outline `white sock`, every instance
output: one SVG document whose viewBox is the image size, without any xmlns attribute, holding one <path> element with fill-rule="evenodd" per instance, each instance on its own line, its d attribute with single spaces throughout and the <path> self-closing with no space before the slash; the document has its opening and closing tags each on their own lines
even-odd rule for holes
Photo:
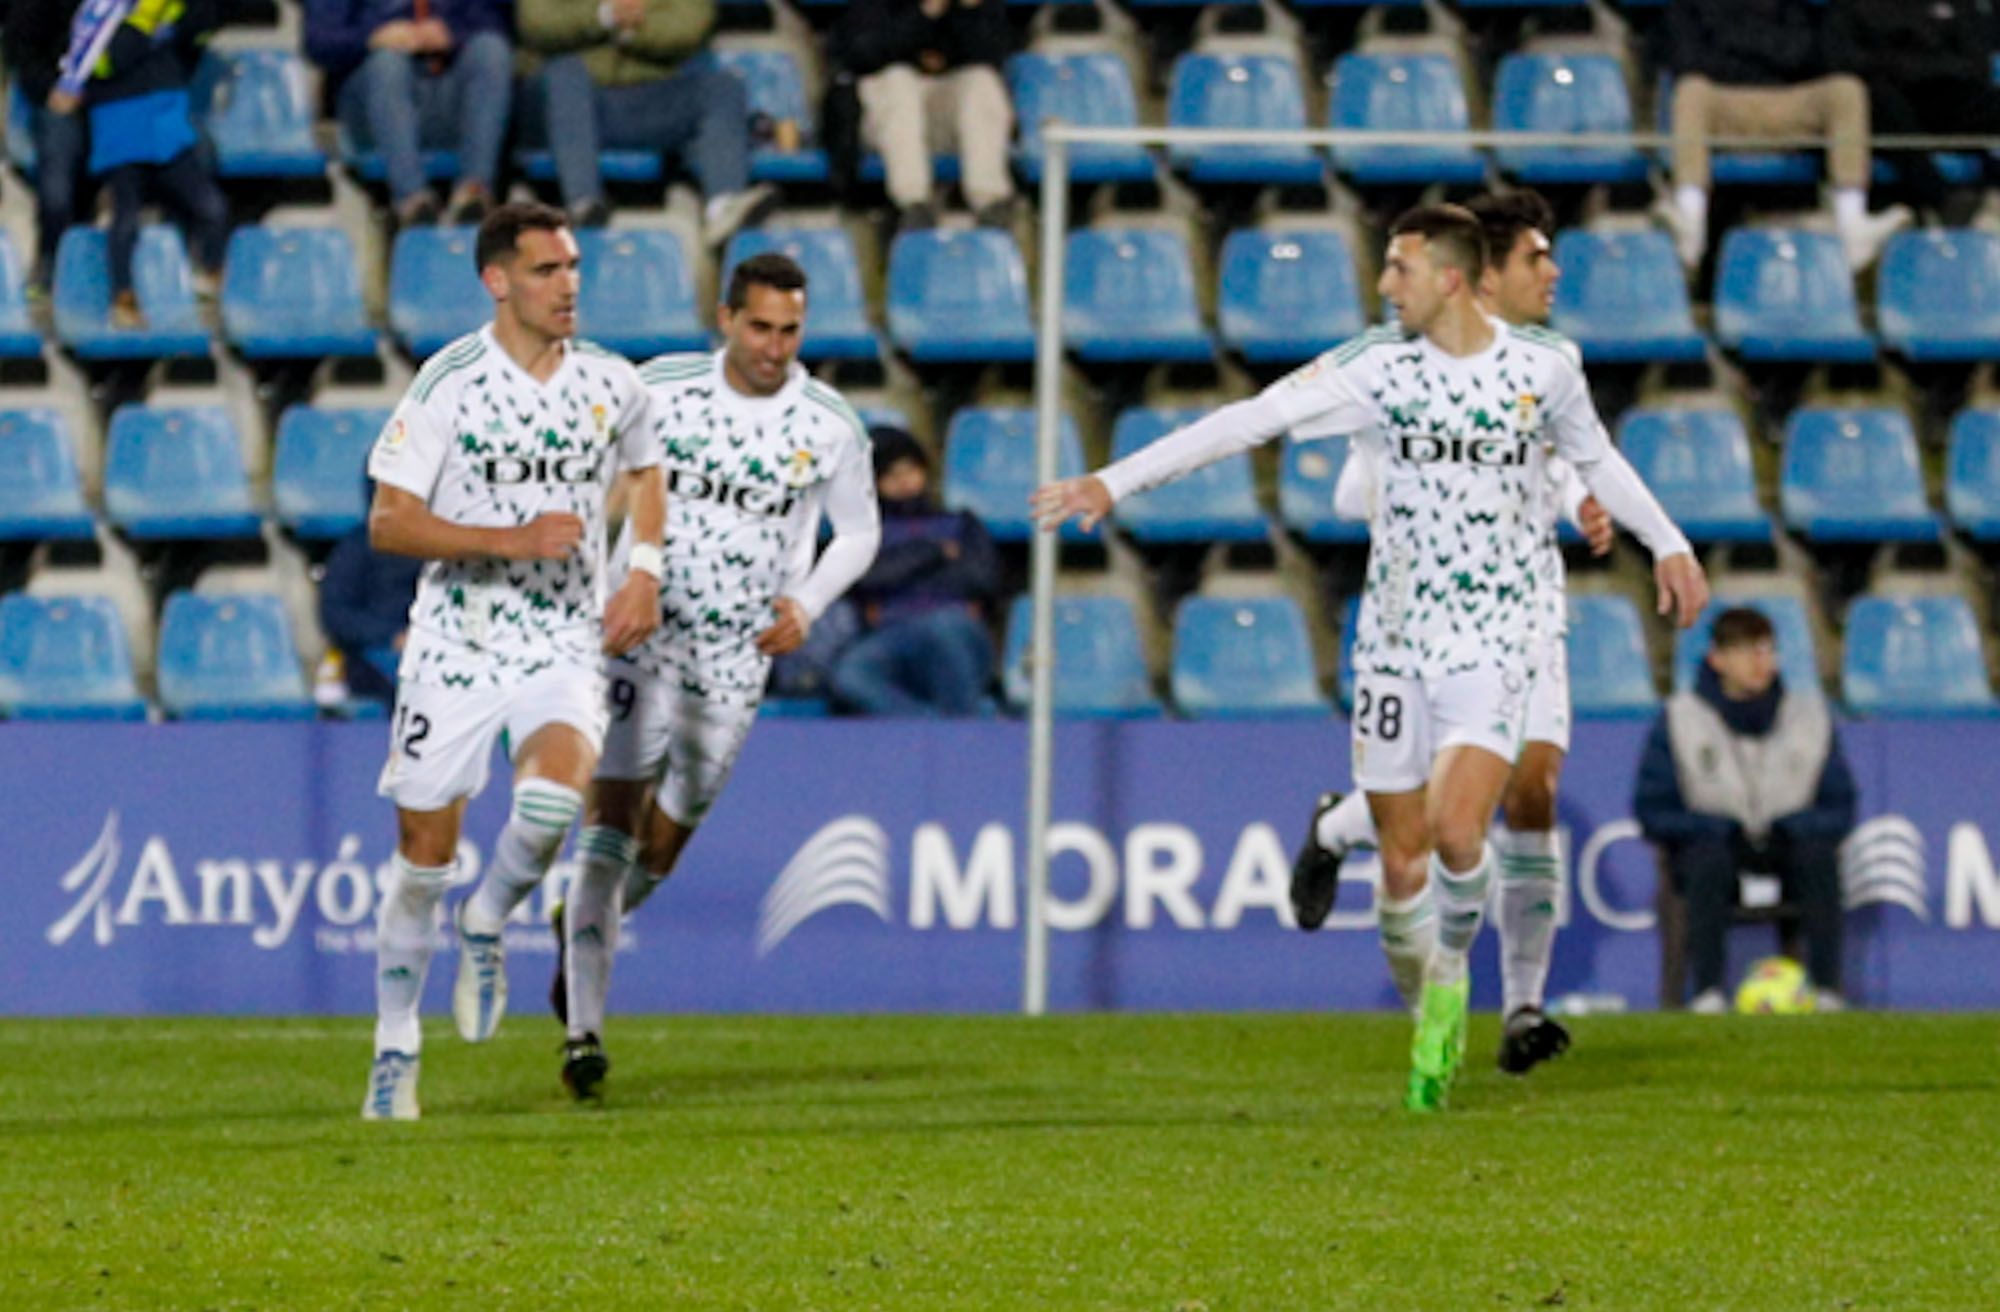
<svg viewBox="0 0 2000 1312">
<path fill-rule="evenodd" d="M 391 881 L 379 904 L 376 923 L 377 995 L 376 1054 L 393 1051 L 416 1055 L 421 1049 L 420 1006 L 443 894 L 452 867 L 415 867 L 399 853 L 393 858 Z"/>
<path fill-rule="evenodd" d="M 1500 857 L 1500 879 L 1495 922 L 1500 937 L 1503 985 L 1503 1018 L 1524 1007 L 1541 1008 L 1552 954 L 1562 874 L 1558 835 L 1553 831 L 1514 831 L 1503 825 L 1495 830 L 1494 843 Z"/>
<path fill-rule="evenodd" d="M 1393 981 L 1407 1008 L 1414 1009 L 1417 1005 L 1426 968 L 1436 948 L 1438 923 L 1430 885 L 1426 885 L 1416 893 L 1400 901 L 1390 899 L 1384 891 L 1378 906 L 1378 933 Z"/>
<path fill-rule="evenodd" d="M 463 924 L 468 933 L 499 934 L 508 916 L 546 875 L 570 826 L 581 809 L 583 799 L 575 790 L 546 779 L 530 778 L 516 784 L 511 815 L 496 842 L 493 856 L 481 881 L 463 909 Z"/>
<path fill-rule="evenodd" d="M 1676 187 L 1675 204 L 1690 226 L 1697 231 L 1706 231 L 1709 196 L 1706 188 L 1690 185 Z"/>
<path fill-rule="evenodd" d="M 1377 839 L 1366 792 L 1356 791 L 1348 794 L 1334 807 L 1320 816 L 1315 829 L 1315 836 L 1320 845 L 1339 857 L 1356 847 L 1376 847 Z"/>
<path fill-rule="evenodd" d="M 666 879 L 666 875 L 655 875 L 642 865 L 635 863 L 629 867 L 624 880 L 621 904 L 625 915 L 630 915 L 649 898 Z"/>
<path fill-rule="evenodd" d="M 1482 923 L 1495 860 L 1491 845 L 1485 845 L 1478 864 L 1468 872 L 1452 872 L 1433 851 L 1429 866 L 1430 883 L 1435 887 L 1438 910 L 1438 944 L 1425 978 L 1439 984 L 1454 984 L 1463 978 L 1467 968 L 1467 955 Z"/>
<path fill-rule="evenodd" d="M 1844 231 L 1850 231 L 1860 226 L 1868 216 L 1866 192 L 1861 188 L 1844 187 L 1834 189 L 1832 194 L 1833 210 L 1837 226 Z"/>
<path fill-rule="evenodd" d="M 564 906 L 564 925 L 567 944 L 568 1032 L 573 1039 L 602 1032 L 612 966 L 615 956 L 623 911 L 621 893 L 638 851 L 637 839 L 604 826 L 584 827 L 579 836 L 580 868 Z"/>
</svg>

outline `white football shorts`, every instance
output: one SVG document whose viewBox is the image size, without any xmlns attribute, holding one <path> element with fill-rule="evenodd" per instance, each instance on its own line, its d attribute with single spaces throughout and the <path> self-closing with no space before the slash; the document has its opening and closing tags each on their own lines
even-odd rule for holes
<svg viewBox="0 0 2000 1312">
<path fill-rule="evenodd" d="M 1566 753 L 1570 748 L 1572 716 L 1568 674 L 1566 640 L 1561 633 L 1538 643 L 1530 661 L 1530 685 L 1528 693 L 1525 741 L 1551 744 Z"/>
<path fill-rule="evenodd" d="M 1435 757 L 1450 746 L 1475 746 L 1493 753 L 1511 764 L 1517 759 L 1523 739 L 1530 680 L 1523 672 L 1486 668 L 1427 680 L 1359 671 L 1351 727 L 1353 779 L 1356 787 L 1368 792 L 1397 793 L 1417 790 L 1427 784 Z"/>
<path fill-rule="evenodd" d="M 532 675 L 510 688 L 463 688 L 404 682 L 399 685 L 391 726 L 390 754 L 378 782 L 378 792 L 406 811 L 431 811 L 480 793 L 487 783 L 494 743 L 504 734 L 510 759 L 536 731 L 554 722 L 571 725 L 584 735 L 596 751 L 605 734 L 604 676 L 601 666 L 564 663 Z"/>
<path fill-rule="evenodd" d="M 656 805 L 676 824 L 689 829 L 696 827 L 723 790 L 757 716 L 758 706 L 727 703 L 687 691 L 673 674 L 651 675 L 628 661 L 614 661 L 608 670 L 607 701 L 610 719 L 596 777 L 607 780 L 657 780 Z"/>
</svg>

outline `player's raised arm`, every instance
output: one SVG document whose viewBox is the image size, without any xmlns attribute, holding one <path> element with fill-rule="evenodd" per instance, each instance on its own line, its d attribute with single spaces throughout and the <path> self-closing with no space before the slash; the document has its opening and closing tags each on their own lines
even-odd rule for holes
<svg viewBox="0 0 2000 1312">
<path fill-rule="evenodd" d="M 614 656 L 626 654 L 646 639 L 660 622 L 660 581 L 664 571 L 662 546 L 666 514 L 666 494 L 663 470 L 657 464 L 620 473 L 616 492 L 624 499 L 632 532 L 628 575 L 606 607 L 603 625 L 604 651 Z"/>
</svg>

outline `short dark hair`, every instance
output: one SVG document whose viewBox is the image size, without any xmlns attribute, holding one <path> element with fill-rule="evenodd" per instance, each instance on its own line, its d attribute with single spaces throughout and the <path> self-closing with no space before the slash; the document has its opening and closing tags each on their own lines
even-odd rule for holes
<svg viewBox="0 0 2000 1312">
<path fill-rule="evenodd" d="M 1534 189 L 1521 189 L 1504 193 L 1483 195 L 1471 201 L 1466 208 L 1479 220 L 1484 234 L 1488 264 L 1497 268 L 1505 262 L 1523 231 L 1537 231 L 1553 240 L 1555 224 L 1554 212 L 1545 198 Z"/>
<path fill-rule="evenodd" d="M 1717 616 L 1711 631 L 1711 648 L 1717 650 L 1775 640 L 1775 629 L 1768 617 L 1758 610 L 1748 607 L 1732 607 Z"/>
<path fill-rule="evenodd" d="M 1477 283 L 1485 267 L 1485 241 L 1480 220 L 1464 207 L 1453 204 L 1436 204 L 1416 207 L 1407 211 L 1396 219 L 1390 230 L 1391 237 L 1415 234 L 1425 238 L 1438 262 L 1460 269 L 1471 284 Z"/>
<path fill-rule="evenodd" d="M 516 252 L 521 234 L 527 231 L 558 231 L 569 227 L 569 219 L 561 209 L 539 202 L 510 202 L 494 208 L 480 224 L 475 245 L 475 269 L 482 271 L 489 265 L 503 261 Z"/>
<path fill-rule="evenodd" d="M 745 306 L 751 285 L 761 285 L 783 292 L 805 292 L 807 285 L 807 275 L 801 266 L 789 256 L 779 251 L 766 251 L 739 261 L 731 274 L 724 300 L 725 305 L 732 311 L 739 311 Z"/>
</svg>

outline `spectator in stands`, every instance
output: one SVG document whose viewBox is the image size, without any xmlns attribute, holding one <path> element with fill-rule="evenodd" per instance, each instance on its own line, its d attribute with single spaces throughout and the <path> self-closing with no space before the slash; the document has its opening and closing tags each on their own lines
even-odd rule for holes
<svg viewBox="0 0 2000 1312">
<path fill-rule="evenodd" d="M 454 150 L 459 172 L 444 213 L 453 224 L 478 224 L 491 207 L 511 106 L 513 67 L 510 0 L 305 0 L 305 45 L 308 56 L 323 69 L 329 102 L 357 145 L 382 153 L 396 224 L 401 227 L 434 223 L 441 212 L 426 179 L 423 150 Z"/>
<path fill-rule="evenodd" d="M 407 635 L 408 616 L 424 561 L 378 551 L 371 545 L 365 521 L 338 541 L 327 558 L 319 592 L 321 627 L 341 655 L 348 693 L 357 697 L 393 702 L 400 655 Z M 373 482 L 364 477 L 365 505 L 374 504 Z"/>
<path fill-rule="evenodd" d="M 548 136 L 565 205 L 576 227 L 601 226 L 609 216 L 599 169 L 600 149 L 645 150 L 676 157 L 693 176 L 704 197 L 703 236 L 708 245 L 719 245 L 737 230 L 760 223 L 778 204 L 774 188 L 749 182 L 750 114 L 742 82 L 702 54 L 716 14 L 711 0 L 520 0 L 518 14 L 523 46 L 537 57 Z"/>
<path fill-rule="evenodd" d="M 1005 12 L 1006 0 L 855 0 L 829 38 L 830 58 L 857 78 L 864 141 L 884 156 L 887 195 L 900 212 L 901 229 L 932 227 L 936 220 L 932 167 L 932 152 L 958 152 L 964 196 L 982 226 L 1007 227 L 1012 223 L 1014 191 L 1007 157 L 1014 113 L 999 69 L 1010 53 L 1011 35 Z"/>
<path fill-rule="evenodd" d="M 1686 266 L 1698 266 L 1706 246 L 1710 187 L 1710 136 L 1826 136 L 1834 216 L 1851 267 L 1858 271 L 1872 262 L 1885 240 L 1914 217 L 1900 205 L 1871 216 L 1866 205 L 1871 169 L 1869 91 L 1857 76 L 1829 72 L 1823 49 L 1821 11 L 1811 0 L 1671 0 L 1667 18 L 1667 65 L 1674 75 L 1672 114 L 1674 195 L 1660 206 Z"/>
<path fill-rule="evenodd" d="M 1726 936 L 1744 870 L 1777 874 L 1800 913 L 1811 977 L 1821 1010 L 1840 1009 L 1842 906 L 1837 853 L 1855 818 L 1856 790 L 1824 699 L 1814 693 L 1787 691 L 1780 677 L 1774 630 L 1766 616 L 1751 608 L 1733 608 L 1718 615 L 1695 689 L 1675 694 L 1651 733 L 1641 763 L 1633 809 L 1647 838 L 1664 848 L 1674 889 L 1687 899 L 1689 952 L 1696 1013 L 1718 1014 L 1728 1009 L 1723 982 Z"/>
<path fill-rule="evenodd" d="M 882 542 L 873 564 L 852 590 L 866 629 L 834 662 L 831 681 L 836 700 L 845 708 L 874 716 L 972 716 L 982 712 L 994 662 L 992 639 L 986 623 L 987 605 L 998 589 L 998 559 L 984 527 L 971 513 L 941 511 L 929 491 L 931 464 L 922 446 L 906 431 L 880 426 L 871 429 L 878 500 L 882 511 Z"/>
<path fill-rule="evenodd" d="M 197 288 L 211 298 L 219 287 L 230 221 L 228 204 L 215 180 L 194 126 L 189 86 L 205 42 L 219 22 L 216 0 L 90 0 L 77 9 L 49 107 L 57 113 L 75 113 L 88 102 L 91 174 L 104 178 L 113 200 L 108 255 L 112 323 L 135 328 L 144 322 L 133 286 L 133 260 L 148 192 L 158 192 L 185 220 L 196 269 Z"/>
<path fill-rule="evenodd" d="M 7 12 L 4 29 L 4 61 L 8 77 L 21 91 L 31 111 L 29 130 L 36 154 L 35 182 L 37 245 L 29 286 L 32 295 L 45 295 L 53 272 L 55 252 L 62 235 L 78 214 L 88 148 L 86 117 L 78 112 L 61 112 L 50 106 L 62 58 L 68 47 L 71 24 L 82 0 L 36 0 L 12 5 Z"/>
</svg>

